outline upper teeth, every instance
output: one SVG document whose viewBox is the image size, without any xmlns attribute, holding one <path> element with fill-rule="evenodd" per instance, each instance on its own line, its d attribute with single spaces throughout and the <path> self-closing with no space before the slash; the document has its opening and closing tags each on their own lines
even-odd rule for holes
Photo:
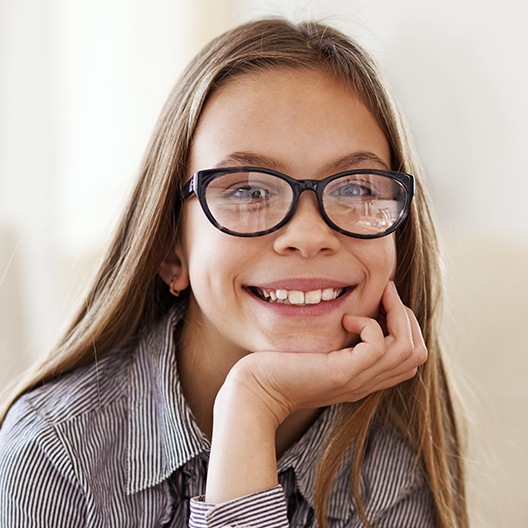
<svg viewBox="0 0 528 528">
<path fill-rule="evenodd" d="M 272 290 L 266 290 L 258 289 L 258 292 L 265 298 L 272 302 L 277 302 L 296 305 L 317 304 L 323 301 L 327 301 L 335 299 L 342 293 L 343 288 L 327 288 L 308 291 L 280 289 Z"/>
</svg>

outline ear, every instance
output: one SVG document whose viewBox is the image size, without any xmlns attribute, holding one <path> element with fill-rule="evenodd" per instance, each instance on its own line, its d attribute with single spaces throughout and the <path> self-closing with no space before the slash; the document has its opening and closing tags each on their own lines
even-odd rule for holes
<svg viewBox="0 0 528 528">
<path fill-rule="evenodd" d="M 184 290 L 189 286 L 190 282 L 187 263 L 187 260 L 184 255 L 180 244 L 177 241 L 170 250 L 168 255 L 162 262 L 159 269 L 159 274 L 163 281 L 169 286 L 172 284 L 173 289 L 180 291 Z"/>
</svg>

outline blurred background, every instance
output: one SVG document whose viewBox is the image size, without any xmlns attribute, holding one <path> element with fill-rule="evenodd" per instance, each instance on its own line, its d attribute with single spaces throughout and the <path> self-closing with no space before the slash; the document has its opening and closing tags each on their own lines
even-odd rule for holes
<svg viewBox="0 0 528 528">
<path fill-rule="evenodd" d="M 318 17 L 352 34 L 373 53 L 388 77 L 410 123 L 425 164 L 444 251 L 448 308 L 443 324 L 451 360 L 468 413 L 470 499 L 474 526 L 528 527 L 528 479 L 528 401 L 524 303 L 528 296 L 528 231 L 526 154 L 528 150 L 528 4 L 521 0 L 445 0 L 439 3 L 420 0 L 148 0 L 0 0 L 0 390 L 53 343 L 97 264 L 137 172 L 138 166 L 158 113 L 181 70 L 206 41 L 232 25 L 262 15 L 283 15 L 295 20 Z"/>
</svg>

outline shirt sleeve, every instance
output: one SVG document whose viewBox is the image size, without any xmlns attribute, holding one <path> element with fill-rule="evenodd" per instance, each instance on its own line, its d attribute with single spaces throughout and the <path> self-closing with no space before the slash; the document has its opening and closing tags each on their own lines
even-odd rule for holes
<svg viewBox="0 0 528 528">
<path fill-rule="evenodd" d="M 279 485 L 267 490 L 246 496 L 227 502 L 214 505 L 205 502 L 203 497 L 198 497 L 191 499 L 191 505 L 190 528 L 288 528 L 286 501 L 282 487 Z"/>
<path fill-rule="evenodd" d="M 10 528 L 16 526 L 27 528 L 42 528 L 46 527 L 67 528 L 84 526 L 86 522 L 85 498 L 75 476 L 70 460 L 54 429 L 38 416 L 24 400 L 19 400 L 10 411 L 0 432 L 0 528 Z"/>
</svg>

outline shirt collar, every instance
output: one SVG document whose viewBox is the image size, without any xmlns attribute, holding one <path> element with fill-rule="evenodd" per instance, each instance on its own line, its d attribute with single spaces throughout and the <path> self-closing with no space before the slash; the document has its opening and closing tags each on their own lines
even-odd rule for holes
<svg viewBox="0 0 528 528">
<path fill-rule="evenodd" d="M 169 477 L 174 471 L 199 454 L 209 452 L 210 444 L 199 428 L 183 396 L 176 365 L 175 342 L 176 327 L 186 310 L 185 302 L 176 306 L 156 327 L 153 332 L 143 338 L 137 346 L 128 379 L 129 388 L 128 392 L 129 410 L 127 494 L 132 494 L 158 484 Z"/>
<path fill-rule="evenodd" d="M 280 459 L 278 463 L 279 473 L 288 469 L 293 469 L 299 491 L 310 506 L 314 509 L 314 487 L 319 460 L 325 448 L 334 424 L 342 408 L 342 405 L 334 405 L 324 409 L 315 422 L 299 441 L 290 448 Z M 329 499 L 328 514 L 331 518 L 347 521 L 355 510 L 352 500 L 351 475 L 352 447 L 349 447 L 335 476 L 333 489 Z"/>
</svg>

